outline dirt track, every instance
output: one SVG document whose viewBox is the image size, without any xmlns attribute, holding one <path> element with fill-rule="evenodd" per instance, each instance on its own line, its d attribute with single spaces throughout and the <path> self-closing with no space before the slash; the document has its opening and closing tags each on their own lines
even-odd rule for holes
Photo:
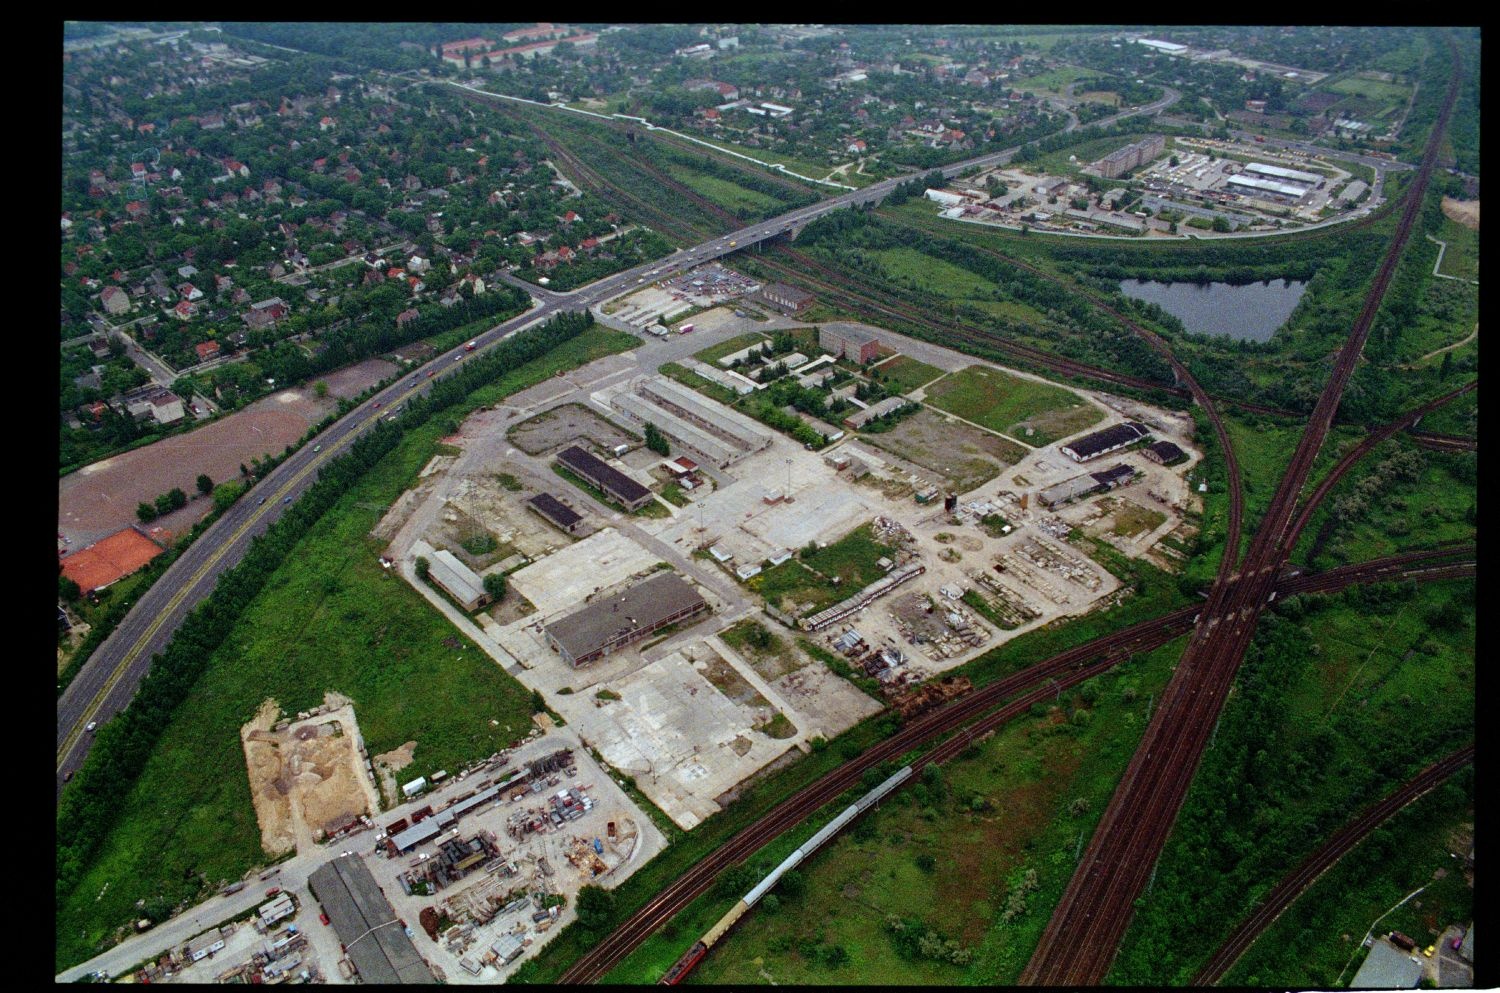
<svg viewBox="0 0 1500 993">
<path fill-rule="evenodd" d="M 374 358 L 323 377 L 329 386 L 328 398 L 317 400 L 311 388 L 283 391 L 264 398 L 238 412 L 188 432 L 95 463 L 60 479 L 58 531 L 71 541 L 67 547 L 75 551 L 136 522 L 135 508 L 176 486 L 193 495 L 198 474 L 207 474 L 216 482 L 239 478 L 239 465 L 282 450 L 302 437 L 310 426 L 335 409 L 337 397 L 356 395 L 394 370 L 393 364 Z M 207 499 L 197 499 L 159 523 L 171 533 L 183 534 L 212 507 Z"/>
</svg>

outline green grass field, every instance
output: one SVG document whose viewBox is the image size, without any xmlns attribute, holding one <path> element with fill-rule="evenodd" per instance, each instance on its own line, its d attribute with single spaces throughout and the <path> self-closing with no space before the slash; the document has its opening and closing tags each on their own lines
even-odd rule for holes
<svg viewBox="0 0 1500 993">
<path fill-rule="evenodd" d="M 1367 79 L 1351 76 L 1323 87 L 1331 91 L 1387 104 L 1404 104 L 1411 94 L 1411 87 L 1398 83 Z"/>
<path fill-rule="evenodd" d="M 899 393 L 907 393 L 928 383 L 942 375 L 942 370 L 904 355 L 898 355 L 874 367 L 872 371 L 881 383 Z"/>
<path fill-rule="evenodd" d="M 752 332 L 736 336 L 695 353 L 694 358 L 706 364 L 715 364 L 718 359 L 750 346 L 771 340 L 766 336 L 757 332 Z"/>
<path fill-rule="evenodd" d="M 950 297 L 965 298 L 979 294 L 988 295 L 996 289 L 995 284 L 961 267 L 910 248 L 888 248 L 871 253 L 893 278 L 909 280 L 918 288 L 924 291 Z"/>
<path fill-rule="evenodd" d="M 1474 280 L 1479 278 L 1479 237 L 1478 232 L 1445 217 L 1436 237 L 1447 245 L 1438 271 L 1442 274 L 1464 279 Z"/>
<path fill-rule="evenodd" d="M 1104 418 L 1102 412 L 1075 394 L 1062 388 L 1020 378 L 987 366 L 971 366 L 948 375 L 927 388 L 927 402 L 964 419 L 1035 447 L 1040 447 L 1089 427 Z"/>
<path fill-rule="evenodd" d="M 880 578 L 885 573 L 877 563 L 880 558 L 891 556 L 895 549 L 874 539 L 872 524 L 864 524 L 843 537 L 803 559 L 806 564 L 826 576 L 838 578 L 845 595 L 851 595 L 860 588 Z"/>
<path fill-rule="evenodd" d="M 822 179 L 842 162 L 831 163 L 790 156 L 779 152 L 741 146 L 728 141 L 716 139 L 702 139 L 718 147 L 744 155 L 764 164 L 781 164 L 791 171 L 813 179 Z M 875 177 L 859 175 L 850 170 L 840 179 L 834 179 L 852 186 L 861 187 L 876 182 Z M 831 195 L 837 191 L 829 187 L 814 186 L 821 195 Z"/>
<path fill-rule="evenodd" d="M 1025 91 L 1040 91 L 1058 94 L 1062 93 L 1067 84 L 1082 79 L 1109 75 L 1096 70 L 1086 69 L 1070 65 L 1066 65 L 1020 81 L 1014 84 L 1015 88 Z"/>
<path fill-rule="evenodd" d="M 667 172 L 673 177 L 719 205 L 731 211 L 745 210 L 749 216 L 760 218 L 781 213 L 786 208 L 781 202 L 763 193 L 748 189 L 733 182 L 676 164 L 667 167 Z"/>
<path fill-rule="evenodd" d="M 57 911 L 56 968 L 61 969 L 96 954 L 117 928 L 141 916 L 136 900 L 177 905 L 265 861 L 238 732 L 269 696 L 290 712 L 315 706 L 330 689 L 353 698 L 359 729 L 372 755 L 417 740 L 411 775 L 456 768 L 514 742 L 531 728 L 527 691 L 463 637 L 456 649 L 443 643 L 457 636 L 449 623 L 403 580 L 377 563 L 385 545 L 367 535 L 435 453 L 445 416 L 413 430 L 309 531 L 238 622 L 172 720 L 86 874 Z M 598 357 L 639 345 L 629 334 L 595 328 L 471 395 L 470 406 L 485 404 Z"/>
</svg>

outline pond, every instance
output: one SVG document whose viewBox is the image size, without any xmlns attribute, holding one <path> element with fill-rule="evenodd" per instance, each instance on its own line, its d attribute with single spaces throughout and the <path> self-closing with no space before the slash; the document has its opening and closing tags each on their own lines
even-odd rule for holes
<svg viewBox="0 0 1500 993">
<path fill-rule="evenodd" d="M 1284 279 L 1240 285 L 1221 283 L 1198 284 L 1187 282 L 1168 283 L 1127 280 L 1121 281 L 1121 290 L 1127 296 L 1156 304 L 1180 320 L 1189 332 L 1227 337 L 1239 340 L 1266 341 L 1289 317 L 1306 289 L 1307 282 Z"/>
</svg>

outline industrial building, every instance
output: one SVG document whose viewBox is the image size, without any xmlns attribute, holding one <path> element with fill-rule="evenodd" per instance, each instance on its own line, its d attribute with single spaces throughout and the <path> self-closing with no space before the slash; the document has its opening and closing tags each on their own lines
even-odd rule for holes
<svg viewBox="0 0 1500 993">
<path fill-rule="evenodd" d="M 529 499 L 527 505 L 551 524 L 570 534 L 576 533 L 576 528 L 583 520 L 582 516 L 550 494 L 540 493 Z"/>
<path fill-rule="evenodd" d="M 1105 156 L 1092 165 L 1103 178 L 1115 178 L 1140 166 L 1150 162 L 1161 155 L 1165 149 L 1165 138 L 1160 135 L 1150 135 L 1140 141 L 1128 145 Z"/>
<path fill-rule="evenodd" d="M 1416 988 L 1421 980 L 1423 969 L 1415 955 L 1400 950 L 1384 939 L 1374 941 L 1367 957 L 1350 982 L 1350 989 L 1389 989 Z"/>
<path fill-rule="evenodd" d="M 810 292 L 781 283 L 772 283 L 761 289 L 761 298 L 766 302 L 780 309 L 793 314 L 800 314 L 812 306 L 816 301 L 816 297 Z"/>
<path fill-rule="evenodd" d="M 639 387 L 641 394 L 692 423 L 727 441 L 732 445 L 747 453 L 762 450 L 770 445 L 772 438 L 770 433 L 745 416 L 706 399 L 699 394 L 669 379 L 654 376 Z"/>
<path fill-rule="evenodd" d="M 1038 499 L 1041 504 L 1050 507 L 1097 491 L 1112 489 L 1124 484 L 1135 475 L 1135 470 L 1127 464 L 1122 463 L 1105 470 L 1079 475 L 1045 488 L 1038 493 Z"/>
<path fill-rule="evenodd" d="M 843 426 L 850 430 L 857 430 L 870 421 L 896 410 L 906 405 L 908 401 L 901 397 L 897 396 L 884 399 L 862 410 L 858 410 L 843 419 Z"/>
<path fill-rule="evenodd" d="M 573 444 L 557 454 L 556 459 L 562 466 L 598 488 L 623 505 L 629 511 L 637 510 L 652 499 L 650 491 L 644 486 L 608 465 L 592 454 Z"/>
<path fill-rule="evenodd" d="M 1256 162 L 1251 162 L 1246 164 L 1244 168 L 1245 172 L 1268 177 L 1277 180 L 1288 180 L 1299 183 L 1305 184 L 1310 187 L 1315 187 L 1322 183 L 1326 177 L 1318 174 Z"/>
<path fill-rule="evenodd" d="M 434 977 L 401 926 L 395 912 L 362 860 L 356 857 L 337 857 L 318 868 L 308 877 L 308 884 L 363 982 L 369 984 L 434 983 Z"/>
<path fill-rule="evenodd" d="M 494 598 L 485 591 L 482 579 L 449 551 L 442 549 L 435 551 L 429 563 L 429 578 L 462 606 L 465 611 L 472 611 L 490 602 Z"/>
<path fill-rule="evenodd" d="M 1228 177 L 1227 184 L 1231 186 L 1244 188 L 1260 193 L 1268 193 L 1293 199 L 1299 199 L 1308 191 L 1304 188 L 1290 184 L 1243 174 L 1239 174 Z"/>
<path fill-rule="evenodd" d="M 709 605 L 696 590 L 674 572 L 658 574 L 600 599 L 573 613 L 555 620 L 544 628 L 547 641 L 570 665 L 577 667 L 645 637 L 670 624 L 709 611 Z"/>
<path fill-rule="evenodd" d="M 1149 435 L 1149 430 L 1143 425 L 1136 422 L 1126 422 L 1091 433 L 1060 447 L 1059 451 L 1076 462 L 1084 462 L 1126 446 Z"/>
<path fill-rule="evenodd" d="M 690 450 L 703 462 L 710 463 L 720 468 L 726 467 L 743 454 L 737 449 L 691 424 L 671 411 L 633 393 L 621 392 L 611 399 L 611 406 L 639 428 L 651 423 L 679 446 Z"/>
<path fill-rule="evenodd" d="M 825 325 L 820 328 L 819 337 L 819 344 L 822 349 L 830 354 L 863 364 L 871 361 L 878 357 L 878 341 L 873 335 L 857 328 L 848 327 L 840 328 Z"/>
<path fill-rule="evenodd" d="M 1169 441 L 1158 441 L 1144 448 L 1143 454 L 1147 459 L 1160 464 L 1170 464 L 1184 457 L 1186 453 L 1175 444 Z"/>
</svg>

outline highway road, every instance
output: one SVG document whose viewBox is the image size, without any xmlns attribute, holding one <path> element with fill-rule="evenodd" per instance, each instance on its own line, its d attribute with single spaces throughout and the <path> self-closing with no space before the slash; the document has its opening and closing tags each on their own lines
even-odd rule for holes
<svg viewBox="0 0 1500 993">
<path fill-rule="evenodd" d="M 56 792 L 84 762 L 93 736 L 84 730 L 88 722 L 105 722 L 128 706 L 155 653 L 162 651 L 189 612 L 211 592 L 219 576 L 242 558 L 253 538 L 266 530 L 315 480 L 321 467 L 344 452 L 367 429 L 395 405 L 427 390 L 428 377 L 419 372 L 395 381 L 352 410 L 276 468 L 190 546 L 141 597 L 110 637 L 104 641 L 57 701 Z M 571 291 L 557 292 L 528 286 L 534 305 L 530 311 L 477 336 L 480 351 L 559 312 L 582 311 L 673 270 L 711 261 L 796 229 L 831 210 L 878 202 L 903 179 L 895 177 L 728 233 Z M 972 168 L 1002 163 L 1019 150 L 1017 146 L 950 165 L 941 170 L 949 178 Z M 1104 127 L 1126 117 L 1156 113 L 1177 101 L 1179 95 L 1170 89 L 1160 101 L 1095 122 Z M 443 375 L 467 354 L 461 345 L 439 356 L 423 367 Z"/>
</svg>

